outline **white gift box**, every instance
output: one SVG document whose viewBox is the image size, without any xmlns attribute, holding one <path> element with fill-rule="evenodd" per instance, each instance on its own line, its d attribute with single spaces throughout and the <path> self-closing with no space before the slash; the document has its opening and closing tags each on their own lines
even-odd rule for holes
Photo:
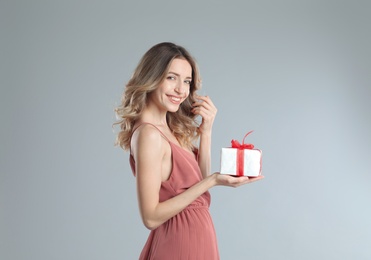
<svg viewBox="0 0 371 260">
<path fill-rule="evenodd" d="M 254 177 L 261 175 L 261 171 L 262 169 L 261 165 L 262 161 L 262 151 L 258 149 L 249 149 L 227 148 L 222 148 L 221 153 L 221 166 L 220 173 L 223 174 Z"/>
</svg>

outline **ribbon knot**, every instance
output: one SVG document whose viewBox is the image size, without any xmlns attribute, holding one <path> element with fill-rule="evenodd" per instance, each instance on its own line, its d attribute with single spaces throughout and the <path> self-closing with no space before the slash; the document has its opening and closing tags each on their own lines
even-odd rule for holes
<svg viewBox="0 0 371 260">
<path fill-rule="evenodd" d="M 236 140 L 233 139 L 231 142 L 232 148 L 243 149 L 253 149 L 254 147 L 254 145 L 252 144 L 245 144 L 244 141 L 247 136 L 248 135 L 252 133 L 254 131 L 251 131 L 249 132 L 245 135 L 243 139 L 242 144 L 241 144 Z"/>
</svg>

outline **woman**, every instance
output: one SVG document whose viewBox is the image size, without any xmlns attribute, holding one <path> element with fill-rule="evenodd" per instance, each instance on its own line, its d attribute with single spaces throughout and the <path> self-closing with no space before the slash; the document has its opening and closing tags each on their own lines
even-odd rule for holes
<svg viewBox="0 0 371 260">
<path fill-rule="evenodd" d="M 126 150 L 130 150 L 130 163 L 137 182 L 137 193 L 140 212 L 144 224 L 151 232 L 139 259 L 219 259 L 216 236 L 211 218 L 209 214 L 210 196 L 208 190 L 214 186 L 219 185 L 236 187 L 263 178 L 234 177 L 217 173 L 210 174 L 211 163 L 210 156 L 212 127 L 217 110 L 210 98 L 206 96 L 198 96 L 196 92 L 200 87 L 200 78 L 198 69 L 195 61 L 183 47 L 167 42 L 155 45 L 145 53 L 127 85 L 122 98 L 122 105 L 115 110 L 120 118 L 121 131 L 118 136 L 117 143 Z M 195 120 L 198 115 L 202 118 L 201 122 L 198 126 Z M 197 140 L 199 143 L 197 148 L 195 144 Z"/>
</svg>

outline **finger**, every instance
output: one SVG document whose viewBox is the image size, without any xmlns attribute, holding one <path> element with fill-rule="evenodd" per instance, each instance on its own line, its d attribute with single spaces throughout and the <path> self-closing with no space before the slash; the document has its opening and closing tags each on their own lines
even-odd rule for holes
<svg viewBox="0 0 371 260">
<path fill-rule="evenodd" d="M 243 184 L 249 181 L 250 178 L 247 176 L 230 176 L 230 183 L 233 184 Z"/>
<path fill-rule="evenodd" d="M 198 109 L 208 111 L 208 113 L 212 114 L 216 114 L 217 113 L 217 109 L 209 104 L 208 104 L 204 102 L 205 103 L 200 103 L 194 104 L 194 109 Z"/>
<path fill-rule="evenodd" d="M 198 99 L 191 105 L 195 106 L 199 106 L 203 105 L 208 104 L 208 102 L 204 100 Z"/>
<path fill-rule="evenodd" d="M 239 181 L 235 183 L 235 187 L 237 187 L 248 184 L 249 182 L 250 184 L 250 180 L 249 177 L 236 177 L 240 180 Z"/>
<path fill-rule="evenodd" d="M 252 177 L 242 176 L 238 176 L 240 177 L 233 177 L 238 179 L 240 180 L 233 184 L 237 187 L 240 186 L 254 182 L 255 182 L 264 178 L 264 176 Z"/>
<path fill-rule="evenodd" d="M 212 120 L 215 116 L 215 115 L 206 109 L 201 107 L 197 107 L 197 108 L 192 109 L 192 112 L 197 115 L 201 116 L 203 119 L 208 120 Z"/>
<path fill-rule="evenodd" d="M 263 177 L 265 176 L 260 175 L 262 176 L 252 177 L 249 179 L 249 182 L 253 182 L 258 181 L 265 178 Z"/>
<path fill-rule="evenodd" d="M 195 98 L 197 99 L 207 101 L 207 100 L 211 100 L 209 96 L 205 95 L 204 96 L 200 95 L 197 95 L 196 93 Z"/>
<path fill-rule="evenodd" d="M 200 96 L 196 95 L 195 97 L 197 100 L 201 100 L 203 102 L 197 101 L 194 103 L 202 103 L 204 102 L 212 106 L 214 106 L 213 102 L 212 101 L 209 96 Z"/>
<path fill-rule="evenodd" d="M 210 112 L 208 109 L 202 106 L 197 106 L 199 107 L 194 107 L 192 110 L 199 113 L 206 113 Z"/>
</svg>

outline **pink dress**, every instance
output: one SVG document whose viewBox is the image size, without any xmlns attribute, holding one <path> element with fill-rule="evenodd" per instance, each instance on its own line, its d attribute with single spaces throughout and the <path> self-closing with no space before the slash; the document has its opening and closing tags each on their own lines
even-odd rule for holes
<svg viewBox="0 0 371 260">
<path fill-rule="evenodd" d="M 216 235 L 211 217 L 209 213 L 210 199 L 210 193 L 207 191 L 190 204 L 182 211 L 170 219 L 154 230 L 150 232 L 148 239 L 142 251 L 139 259 L 150 260 L 179 260 L 183 259 L 192 260 L 214 260 L 219 258 Z M 172 171 L 169 179 L 161 184 L 159 199 L 160 202 L 165 201 L 183 192 L 201 180 L 201 172 L 195 156 L 169 140 L 161 131 L 154 126 L 170 144 L 172 152 Z M 130 165 L 135 176 L 135 163 L 134 159 L 130 154 Z"/>
</svg>

